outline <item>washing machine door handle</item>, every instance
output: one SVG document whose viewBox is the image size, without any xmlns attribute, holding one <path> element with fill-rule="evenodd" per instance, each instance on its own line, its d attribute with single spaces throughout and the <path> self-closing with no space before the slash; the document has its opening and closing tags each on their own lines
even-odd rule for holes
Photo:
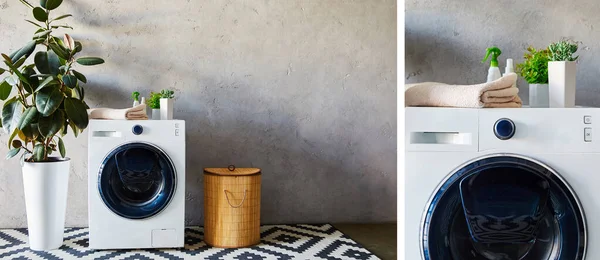
<svg viewBox="0 0 600 260">
<path fill-rule="evenodd" d="M 512 244 L 521 243 L 535 243 L 538 225 L 543 216 L 549 196 L 549 183 L 544 179 L 534 174 L 522 175 L 512 174 L 508 171 L 500 172 L 489 171 L 476 173 L 468 176 L 460 181 L 460 196 L 471 238 L 475 243 L 488 244 L 508 243 Z"/>
<path fill-rule="evenodd" d="M 140 193 L 148 191 L 156 183 L 160 181 L 161 175 L 161 171 L 158 162 L 158 155 L 150 151 L 137 149 L 138 150 L 127 150 L 117 153 L 114 158 L 119 178 L 123 184 L 123 187 L 133 192 Z"/>
</svg>

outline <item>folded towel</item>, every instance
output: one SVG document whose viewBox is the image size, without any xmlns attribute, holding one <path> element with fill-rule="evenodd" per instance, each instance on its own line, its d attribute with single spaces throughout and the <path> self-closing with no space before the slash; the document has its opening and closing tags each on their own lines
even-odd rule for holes
<svg viewBox="0 0 600 260">
<path fill-rule="evenodd" d="M 518 76 L 514 73 L 508 73 L 499 79 L 486 83 L 471 85 L 451 85 L 443 83 L 433 82 L 428 82 L 413 84 L 407 84 L 405 88 L 405 96 L 406 106 L 423 106 L 446 107 L 488 108 L 501 108 L 522 107 L 522 102 L 518 95 L 519 89 L 514 86 Z"/>
<path fill-rule="evenodd" d="M 89 118 L 92 119 L 101 119 L 124 120 L 147 120 L 148 118 L 146 114 L 146 104 L 141 104 L 130 108 L 122 109 L 100 108 L 93 108 L 87 110 Z"/>
</svg>

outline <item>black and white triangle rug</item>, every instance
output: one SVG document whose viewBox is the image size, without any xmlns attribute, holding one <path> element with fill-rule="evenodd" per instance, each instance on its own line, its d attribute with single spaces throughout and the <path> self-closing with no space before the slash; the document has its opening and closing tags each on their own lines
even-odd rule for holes
<svg viewBox="0 0 600 260">
<path fill-rule="evenodd" d="M 366 260 L 380 259 L 328 223 L 323 225 L 269 225 L 261 227 L 261 244 L 253 247 L 234 249 L 221 249 L 208 246 L 203 241 L 203 227 L 186 228 L 185 247 L 180 249 L 122 250 L 96 250 L 88 249 L 88 228 L 66 228 L 63 246 L 59 249 L 50 251 L 33 251 L 29 249 L 28 244 L 27 229 L 0 229 L 0 259 L 45 259 L 49 260 L 62 259 L 96 259 L 100 260 L 111 259 L 129 260 L 136 259 L 211 259 L 237 260 L 274 259 L 326 259 L 331 260 L 354 259 Z"/>
</svg>

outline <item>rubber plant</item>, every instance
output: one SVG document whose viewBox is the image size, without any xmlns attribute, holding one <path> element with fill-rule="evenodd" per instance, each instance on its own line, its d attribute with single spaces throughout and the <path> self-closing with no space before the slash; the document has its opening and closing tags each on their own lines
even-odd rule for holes
<svg viewBox="0 0 600 260">
<path fill-rule="evenodd" d="M 86 111 L 89 107 L 84 100 L 85 94 L 83 83 L 87 83 L 86 77 L 75 69 L 76 65 L 90 66 L 104 63 L 103 59 L 95 57 L 76 57 L 83 49 L 81 42 L 75 40 L 67 34 L 60 38 L 53 35 L 59 29 L 74 29 L 67 25 L 56 23 L 73 15 L 68 14 L 52 16 L 52 12 L 61 5 L 62 0 L 40 0 L 40 6 L 35 6 L 24 0 L 19 0 L 26 6 L 31 9 L 31 13 L 36 21 L 25 20 L 37 28 L 30 41 L 10 54 L 1 53 L 6 68 L 0 67 L 0 75 L 6 75 L 0 82 L 0 100 L 5 101 L 2 107 L 1 126 L 10 134 L 8 145 L 10 149 L 5 158 L 11 158 L 22 152 L 21 157 L 30 162 L 41 162 L 54 160 L 48 156 L 57 150 L 64 159 L 66 153 L 65 146 L 61 137 L 65 136 L 70 128 L 75 137 L 88 126 L 88 116 Z M 34 63 L 29 64 L 25 61 L 32 55 Z"/>
</svg>

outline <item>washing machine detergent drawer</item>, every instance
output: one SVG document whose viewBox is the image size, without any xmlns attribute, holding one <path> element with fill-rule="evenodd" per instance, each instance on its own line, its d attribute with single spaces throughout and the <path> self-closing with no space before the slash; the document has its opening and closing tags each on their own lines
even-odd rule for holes
<svg viewBox="0 0 600 260">
<path fill-rule="evenodd" d="M 507 155 L 503 156 L 491 156 L 468 164 L 451 175 L 434 195 L 426 213 L 422 237 L 423 254 L 425 259 L 432 260 L 543 260 L 549 259 L 572 260 L 583 259 L 585 246 L 585 225 L 582 211 L 575 196 L 565 182 L 551 169 L 537 162 L 524 158 Z"/>
</svg>

